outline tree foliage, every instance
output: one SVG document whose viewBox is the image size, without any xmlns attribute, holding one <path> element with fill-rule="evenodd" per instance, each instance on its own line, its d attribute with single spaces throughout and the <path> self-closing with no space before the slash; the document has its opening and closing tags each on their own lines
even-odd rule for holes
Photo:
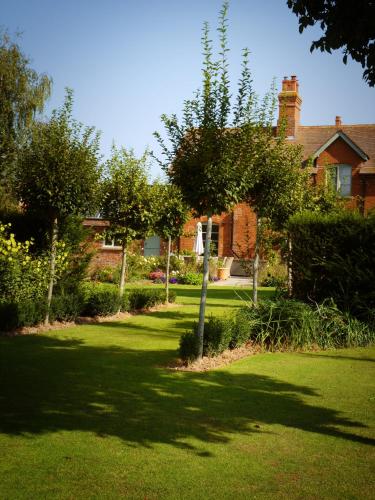
<svg viewBox="0 0 375 500">
<path fill-rule="evenodd" d="M 101 194 L 101 215 L 110 222 L 110 233 L 118 239 L 127 243 L 136 239 L 142 239 L 149 234 L 155 217 L 154 210 L 154 200 L 152 188 L 149 178 L 148 165 L 148 152 L 144 153 L 140 159 L 136 158 L 133 151 L 120 148 L 113 147 L 111 157 L 105 165 Z"/>
<path fill-rule="evenodd" d="M 51 79 L 44 74 L 40 75 L 29 66 L 30 61 L 22 52 L 18 44 L 12 41 L 8 35 L 3 33 L 0 37 L 0 208 L 5 209 L 14 205 L 15 201 L 12 197 L 12 182 L 16 160 L 22 136 L 26 129 L 30 127 L 37 113 L 43 110 L 45 101 L 49 97 L 51 88 Z"/>
<path fill-rule="evenodd" d="M 22 148 L 16 170 L 16 184 L 18 196 L 21 201 L 26 212 L 37 212 L 39 217 L 47 219 L 50 229 L 51 258 L 50 263 L 50 280 L 48 294 L 48 310 L 45 322 L 48 323 L 49 313 L 55 278 L 56 256 L 56 248 L 59 235 L 59 227 L 63 219 L 75 215 L 79 216 L 94 212 L 98 189 L 98 183 L 100 175 L 99 160 L 99 137 L 93 127 L 84 127 L 72 118 L 73 94 L 68 88 L 64 104 L 60 109 L 53 111 L 52 116 L 48 122 L 34 122 L 31 126 L 26 140 Z"/>
<path fill-rule="evenodd" d="M 152 230 L 155 217 L 156 196 L 157 192 L 150 183 L 148 171 L 148 152 L 145 152 L 141 158 L 136 158 L 132 150 L 128 151 L 124 148 L 117 149 L 114 145 L 111 157 L 106 163 L 102 185 L 101 202 L 101 215 L 110 222 L 109 234 L 121 241 L 122 249 L 122 261 L 119 290 L 121 298 L 124 294 L 125 286 L 125 275 L 128 243 L 133 240 L 146 238 Z"/>
<path fill-rule="evenodd" d="M 194 98 L 185 102 L 181 120 L 175 114 L 171 116 L 162 115 L 168 141 L 158 133 L 154 133 L 162 149 L 164 161 L 160 161 L 172 184 L 180 189 L 183 197 L 195 216 L 207 216 L 207 227 L 202 288 L 198 328 L 197 333 L 199 341 L 198 358 L 202 357 L 203 347 L 203 334 L 212 223 L 212 215 L 230 210 L 232 206 L 243 200 L 248 177 L 244 176 L 243 159 L 249 158 L 251 150 L 257 151 L 257 141 L 262 140 L 264 128 L 271 129 L 275 96 L 273 91 L 266 95 L 263 101 L 259 104 L 253 91 L 248 62 L 249 51 L 245 49 L 243 53 L 243 67 L 236 100 L 232 100 L 228 68 L 227 23 L 228 2 L 224 2 L 219 18 L 218 34 L 219 42 L 219 54 L 215 56 L 208 25 L 204 24 L 202 39 L 203 53 L 202 87 L 195 94 Z"/>
<path fill-rule="evenodd" d="M 47 216 L 49 221 L 62 218 L 70 215 L 85 215 L 89 213 L 93 213 L 98 193 L 98 181 L 100 176 L 99 161 L 99 137 L 93 127 L 85 127 L 72 118 L 73 94 L 71 90 L 67 89 L 64 105 L 59 109 L 53 111 L 51 119 L 46 122 L 35 122 L 31 127 L 28 138 L 22 149 L 17 169 L 17 184 L 18 194 L 24 206 L 27 211 L 36 211 Z"/>
<path fill-rule="evenodd" d="M 343 61 L 346 65 L 349 54 L 355 61 L 360 63 L 365 70 L 362 77 L 371 86 L 375 86 L 375 3 L 367 0 L 287 0 L 287 5 L 299 17 L 299 30 L 301 34 L 308 27 L 319 23 L 324 34 L 320 39 L 313 41 L 310 50 L 318 49 L 331 53 L 331 50 L 343 49 Z"/>
</svg>

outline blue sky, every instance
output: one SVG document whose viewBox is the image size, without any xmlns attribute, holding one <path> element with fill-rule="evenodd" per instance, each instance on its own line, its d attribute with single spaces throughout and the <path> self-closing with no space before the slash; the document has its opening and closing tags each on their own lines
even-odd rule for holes
<svg viewBox="0 0 375 500">
<path fill-rule="evenodd" d="M 108 155 L 113 140 L 119 145 L 134 149 L 139 156 L 147 146 L 156 149 L 152 133 L 156 130 L 163 131 L 159 115 L 180 111 L 183 103 L 200 86 L 202 61 L 200 41 L 202 25 L 206 20 L 210 23 L 213 39 L 222 0 L 11 0 L 0 0 L 1 24 L 11 34 L 21 30 L 22 36 L 19 42 L 23 50 L 32 60 L 31 66 L 39 72 L 44 72 L 53 78 L 53 94 L 47 108 L 46 113 L 62 104 L 65 86 L 73 88 L 75 95 L 74 116 L 86 125 L 93 125 L 102 132 L 101 144 L 104 157 Z M 375 90 L 368 87 L 362 79 L 362 67 L 351 61 L 345 67 L 339 50 L 331 55 L 318 52 L 309 53 L 310 42 L 319 36 L 320 30 L 314 27 L 300 36 L 296 16 L 287 8 L 285 0 L 231 0 L 229 18 L 230 76 L 235 88 L 240 69 L 242 47 L 248 47 L 251 52 L 251 67 L 256 91 L 261 95 L 267 91 L 274 76 L 279 89 L 284 75 L 298 75 L 302 100 L 301 122 L 305 125 L 333 124 L 336 115 L 341 115 L 344 123 L 375 123 Z M 153 175 L 159 174 L 158 167 L 153 165 Z"/>
</svg>

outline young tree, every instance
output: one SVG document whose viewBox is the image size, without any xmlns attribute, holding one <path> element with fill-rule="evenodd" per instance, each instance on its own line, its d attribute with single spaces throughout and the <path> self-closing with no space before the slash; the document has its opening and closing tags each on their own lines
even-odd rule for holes
<svg viewBox="0 0 375 500">
<path fill-rule="evenodd" d="M 11 41 L 6 33 L 0 34 L 0 209 L 5 210 L 16 206 L 17 202 L 14 196 L 13 187 L 14 173 L 17 156 L 23 134 L 31 125 L 37 113 L 43 110 L 45 101 L 49 97 L 51 88 L 51 79 L 44 74 L 40 75 L 34 70 L 29 67 L 30 61 L 22 52 L 17 43 Z"/>
<path fill-rule="evenodd" d="M 108 234 L 121 241 L 122 251 L 122 259 L 119 289 L 120 298 L 124 296 L 127 250 L 128 244 L 133 240 L 146 238 L 151 231 L 155 218 L 155 190 L 149 181 L 148 170 L 148 152 L 144 153 L 140 159 L 136 158 L 133 151 L 123 148 L 117 149 L 114 145 L 111 158 L 106 162 L 101 193 L 101 215 L 110 222 L 110 228 Z"/>
<path fill-rule="evenodd" d="M 202 41 L 204 56 L 202 89 L 198 90 L 194 98 L 185 102 L 182 120 L 180 122 L 176 115 L 162 117 L 169 143 L 164 140 L 159 133 L 155 133 L 166 161 L 160 161 L 172 184 L 180 189 L 184 200 L 192 210 L 194 216 L 207 216 L 207 229 L 204 259 L 204 268 L 200 306 L 198 332 L 199 344 L 198 359 L 202 357 L 205 309 L 209 269 L 209 259 L 212 224 L 212 215 L 227 211 L 243 198 L 244 180 L 241 164 L 242 149 L 241 136 L 233 132 L 231 128 L 241 126 L 251 120 L 254 109 L 254 95 L 251 88 L 251 81 L 247 67 L 248 52 L 244 51 L 244 70 L 240 81 L 237 102 L 233 107 L 231 101 L 227 56 L 227 17 L 228 4 L 226 1 L 220 13 L 219 26 L 220 57 L 215 62 L 207 22 L 204 26 Z"/>
<path fill-rule="evenodd" d="M 256 215 L 256 239 L 253 266 L 253 302 L 257 304 L 257 293 L 260 252 L 262 241 L 262 221 L 268 223 L 273 229 L 282 230 L 290 216 L 303 209 L 308 200 L 310 191 L 308 178 L 309 174 L 307 169 L 301 169 L 302 159 L 302 152 L 301 147 L 286 143 L 282 130 L 278 137 L 274 137 L 269 132 L 269 140 L 255 143 L 254 148 L 258 150 L 256 155 L 252 155 L 245 164 L 245 174 L 250 178 L 246 192 L 245 199 L 252 207 Z"/>
<path fill-rule="evenodd" d="M 50 230 L 50 244 L 51 248 L 50 269 L 50 277 L 48 291 L 48 307 L 45 322 L 49 323 L 49 311 L 54 287 L 56 247 L 59 231 L 59 226 L 63 219 L 71 215 L 78 215 L 82 216 L 94 210 L 98 189 L 98 181 L 100 176 L 99 161 L 99 137 L 92 127 L 84 127 L 72 118 L 73 94 L 71 90 L 67 89 L 64 105 L 59 109 L 54 111 L 51 118 L 48 122 L 37 122 L 32 125 L 28 138 L 23 147 L 17 167 L 17 192 L 27 212 L 37 212 L 48 219 Z"/>
<path fill-rule="evenodd" d="M 180 190 L 175 186 L 171 184 L 160 184 L 154 186 L 158 189 L 157 200 L 158 206 L 156 212 L 156 218 L 154 226 L 155 232 L 161 237 L 168 242 L 167 255 L 166 278 L 166 301 L 168 304 L 169 298 L 169 274 L 170 264 L 171 242 L 181 236 L 183 232 L 183 227 L 189 217 L 189 211 L 187 206 L 182 197 Z"/>
</svg>

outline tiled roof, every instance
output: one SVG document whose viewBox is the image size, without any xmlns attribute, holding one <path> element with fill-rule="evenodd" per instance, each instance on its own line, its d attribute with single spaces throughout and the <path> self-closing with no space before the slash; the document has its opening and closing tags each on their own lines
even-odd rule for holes
<svg viewBox="0 0 375 500">
<path fill-rule="evenodd" d="M 304 146 L 304 158 L 306 159 L 311 156 L 335 134 L 339 131 L 344 132 L 354 144 L 356 144 L 370 159 L 362 164 L 364 165 L 362 166 L 371 168 L 375 167 L 375 124 L 371 124 L 367 125 L 341 125 L 340 127 L 332 126 L 299 126 L 295 140 L 291 141 L 300 144 Z"/>
</svg>

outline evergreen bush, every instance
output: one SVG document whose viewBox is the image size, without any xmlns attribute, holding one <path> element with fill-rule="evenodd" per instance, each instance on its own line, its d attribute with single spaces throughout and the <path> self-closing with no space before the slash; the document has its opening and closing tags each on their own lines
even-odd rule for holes
<svg viewBox="0 0 375 500">
<path fill-rule="evenodd" d="M 323 214 L 305 212 L 290 219 L 289 230 L 292 242 L 292 258 L 293 296 L 298 299 L 306 301 L 310 300 L 319 303 L 328 298 L 332 298 L 340 309 L 348 311 L 361 319 L 367 319 L 370 310 L 375 307 L 375 214 L 364 217 L 356 213 L 346 211 L 337 213 Z"/>
</svg>

